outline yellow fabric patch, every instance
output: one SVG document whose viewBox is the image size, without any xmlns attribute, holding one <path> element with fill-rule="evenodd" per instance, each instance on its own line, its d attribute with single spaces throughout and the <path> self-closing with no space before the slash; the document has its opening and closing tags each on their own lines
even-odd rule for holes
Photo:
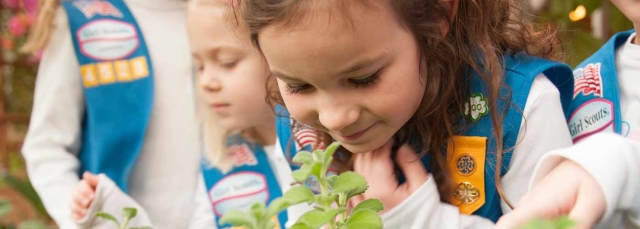
<svg viewBox="0 0 640 229">
<path fill-rule="evenodd" d="M 129 66 L 129 61 L 125 60 L 120 60 L 122 61 L 114 61 L 114 64 L 116 69 L 117 77 L 118 81 L 122 82 L 131 81 L 132 79 L 132 75 Z"/>
<path fill-rule="evenodd" d="M 96 64 L 99 75 L 99 81 L 101 85 L 108 84 L 112 83 L 116 81 L 115 74 L 113 67 L 112 62 L 101 62 L 101 63 Z"/>
<path fill-rule="evenodd" d="M 149 75 L 149 71 L 146 57 L 142 56 L 140 57 L 134 58 L 130 60 L 130 66 L 132 70 L 133 74 L 133 77 L 136 79 L 147 77 Z"/>
<path fill-rule="evenodd" d="M 99 85 L 96 69 L 95 65 L 93 64 L 86 64 L 88 65 L 83 65 L 80 67 L 80 71 L 83 81 L 85 87 L 88 88 L 94 87 Z"/>
<path fill-rule="evenodd" d="M 485 166 L 487 138 L 474 136 L 455 136 L 448 142 L 447 153 L 447 158 L 449 165 L 449 171 L 452 176 L 455 185 L 451 194 L 451 198 L 452 204 L 458 206 L 461 213 L 466 214 L 471 214 L 484 205 L 485 201 L 485 181 L 484 170 Z"/>
</svg>

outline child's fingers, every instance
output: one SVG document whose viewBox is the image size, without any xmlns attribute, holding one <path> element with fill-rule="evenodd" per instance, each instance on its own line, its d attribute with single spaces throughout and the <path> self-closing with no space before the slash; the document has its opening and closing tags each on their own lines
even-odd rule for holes
<svg viewBox="0 0 640 229">
<path fill-rule="evenodd" d="M 569 218 L 574 220 L 579 223 L 579 227 L 590 228 L 601 218 L 604 213 L 606 206 L 603 193 L 601 189 L 598 185 L 595 180 L 588 181 L 582 182 L 581 187 L 576 200 L 575 204 L 571 210 L 569 214 Z"/>
<path fill-rule="evenodd" d="M 73 195 L 74 197 L 74 202 L 77 202 L 79 206 L 88 207 L 93 200 L 95 192 L 94 191 L 85 180 L 81 180 L 83 181 L 80 181 Z"/>
<path fill-rule="evenodd" d="M 78 221 L 84 218 L 87 212 L 87 209 L 80 206 L 74 201 L 75 202 L 70 203 L 69 207 L 72 213 L 72 218 L 77 221 Z"/>
<path fill-rule="evenodd" d="M 535 218 L 552 218 L 558 216 L 558 211 L 550 211 L 549 208 L 545 208 L 544 205 L 538 204 L 534 204 L 532 205 L 525 205 L 517 208 L 505 215 L 500 218 L 496 225 L 495 229 L 509 229 L 516 228 L 520 226 L 524 225 L 530 221 Z"/>
<path fill-rule="evenodd" d="M 97 186 L 99 181 L 99 177 L 98 176 L 93 174 L 89 172 L 84 172 L 83 176 L 83 180 L 86 180 L 87 184 L 94 190 L 95 190 Z"/>
<path fill-rule="evenodd" d="M 398 149 L 397 158 L 398 163 L 401 170 L 406 177 L 406 181 L 409 186 L 410 190 L 414 190 L 418 188 L 425 182 L 428 180 L 428 173 L 421 161 L 419 159 L 419 155 L 415 154 L 409 145 L 405 144 Z"/>
</svg>

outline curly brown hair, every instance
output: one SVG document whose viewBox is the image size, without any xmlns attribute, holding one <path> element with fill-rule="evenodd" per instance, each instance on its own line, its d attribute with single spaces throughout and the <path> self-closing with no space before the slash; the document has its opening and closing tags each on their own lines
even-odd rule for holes
<svg viewBox="0 0 640 229">
<path fill-rule="evenodd" d="M 426 89 L 418 110 L 396 135 L 396 139 L 407 140 L 408 136 L 418 137 L 421 155 L 431 155 L 430 171 L 436 180 L 442 201 L 448 202 L 453 183 L 447 167 L 447 159 L 444 152 L 451 137 L 461 133 L 470 126 L 467 122 L 461 122 L 464 118 L 464 106 L 471 94 L 469 83 L 471 73 L 477 73 L 487 85 L 489 104 L 494 106 L 499 100 L 510 104 L 510 95 L 505 96 L 499 92 L 504 88 L 504 56 L 522 53 L 557 60 L 561 58 L 562 50 L 556 29 L 549 25 L 542 26 L 523 20 L 521 7 L 513 0 L 462 0 L 452 8 L 449 3 L 454 0 L 394 0 L 382 2 L 395 10 L 395 15 L 404 27 L 411 32 L 418 43 L 421 55 L 420 62 L 420 73 Z M 259 49 L 258 37 L 262 29 L 270 25 L 287 26 L 305 13 L 306 7 L 312 0 L 240 0 L 236 10 L 239 20 L 247 27 L 253 43 Z M 496 168 L 502 168 L 503 139 L 495 136 L 502 136 L 503 132 L 502 122 L 508 107 L 489 106 L 489 111 L 496 145 Z M 505 197 L 499 180 L 501 169 L 495 169 L 497 190 L 507 204 L 512 205 Z M 271 102 L 284 104 L 279 93 L 270 93 Z M 353 3 L 353 0 L 343 0 L 336 3 Z M 360 3 L 370 4 L 372 1 L 361 0 Z"/>
</svg>

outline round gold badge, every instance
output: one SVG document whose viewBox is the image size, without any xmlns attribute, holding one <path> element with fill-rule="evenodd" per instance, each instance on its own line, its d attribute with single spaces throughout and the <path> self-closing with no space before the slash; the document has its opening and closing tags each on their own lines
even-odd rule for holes
<svg viewBox="0 0 640 229">
<path fill-rule="evenodd" d="M 472 155 L 468 154 L 462 154 L 457 158 L 456 163 L 456 169 L 459 174 L 464 176 L 468 176 L 472 175 L 475 171 L 477 166 L 475 158 Z"/>
</svg>

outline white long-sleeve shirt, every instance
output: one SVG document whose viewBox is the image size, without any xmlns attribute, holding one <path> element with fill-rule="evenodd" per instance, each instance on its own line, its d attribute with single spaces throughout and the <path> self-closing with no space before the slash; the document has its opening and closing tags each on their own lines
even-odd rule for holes
<svg viewBox="0 0 640 229">
<path fill-rule="evenodd" d="M 536 76 L 529 93 L 524 111 L 524 117 L 513 153 L 508 172 L 500 180 L 506 196 L 517 207 L 519 199 L 528 191 L 528 185 L 537 162 L 545 153 L 551 150 L 570 146 L 572 142 L 560 101 L 559 93 L 556 87 L 543 74 Z M 440 202 L 439 194 L 434 180 L 430 179 L 399 205 L 382 215 L 384 227 L 389 229 L 422 228 L 490 228 L 494 225 L 490 220 L 475 216 L 470 216 L 459 213 L 458 208 L 452 205 Z M 290 211 L 289 216 L 290 224 L 296 221 L 299 216 L 305 212 L 307 206 L 302 206 L 299 211 Z M 512 211 L 503 200 L 501 204 L 504 213 Z M 280 146 L 275 148 L 282 154 Z"/>
<path fill-rule="evenodd" d="M 528 191 L 528 185 L 537 162 L 545 153 L 551 150 L 570 146 L 572 143 L 561 104 L 558 89 L 542 74 L 536 77 L 533 83 L 523 112 L 524 116 L 518 136 L 517 144 L 514 149 L 508 171 L 500 180 L 505 194 L 514 205 L 518 206 L 519 199 Z M 490 220 L 477 216 L 462 215 L 455 206 L 441 202 L 435 181 L 430 179 L 399 205 L 382 215 L 384 228 L 393 229 L 399 229 L 412 228 L 416 229 L 429 228 L 445 229 L 452 228 L 491 228 L 495 225 Z M 501 204 L 504 213 L 512 211 L 502 199 Z"/>
<path fill-rule="evenodd" d="M 606 204 L 606 211 L 596 228 L 640 228 L 640 181 L 637 177 L 640 173 L 640 114 L 640 53 L 640 45 L 631 42 L 636 36 L 635 32 L 627 41 L 616 50 L 616 61 L 617 75 L 620 91 L 620 105 L 623 123 L 621 136 L 601 133 L 588 137 L 572 147 L 551 152 L 543 158 L 536 170 L 536 175 L 532 180 L 532 186 L 539 181 L 563 160 L 568 159 L 580 165 L 593 177 L 600 186 L 605 196 Z"/>
<path fill-rule="evenodd" d="M 154 103 L 142 150 L 130 176 L 130 196 L 146 209 L 156 228 L 187 229 L 195 207 L 195 200 L 204 198 L 194 198 L 198 185 L 200 156 L 191 72 L 190 53 L 185 26 L 186 1 L 176 0 L 125 0 L 136 19 L 145 38 L 154 68 Z M 26 160 L 29 177 L 49 213 L 60 228 L 70 229 L 77 228 L 71 217 L 70 207 L 71 195 L 79 180 L 77 173 L 80 165 L 78 154 L 81 147 L 82 123 L 85 106 L 82 82 L 65 11 L 59 7 L 55 21 L 56 27 L 44 52 L 37 78 L 33 111 L 29 128 L 22 152 Z M 212 223 L 211 212 L 204 213 Z"/>
</svg>

